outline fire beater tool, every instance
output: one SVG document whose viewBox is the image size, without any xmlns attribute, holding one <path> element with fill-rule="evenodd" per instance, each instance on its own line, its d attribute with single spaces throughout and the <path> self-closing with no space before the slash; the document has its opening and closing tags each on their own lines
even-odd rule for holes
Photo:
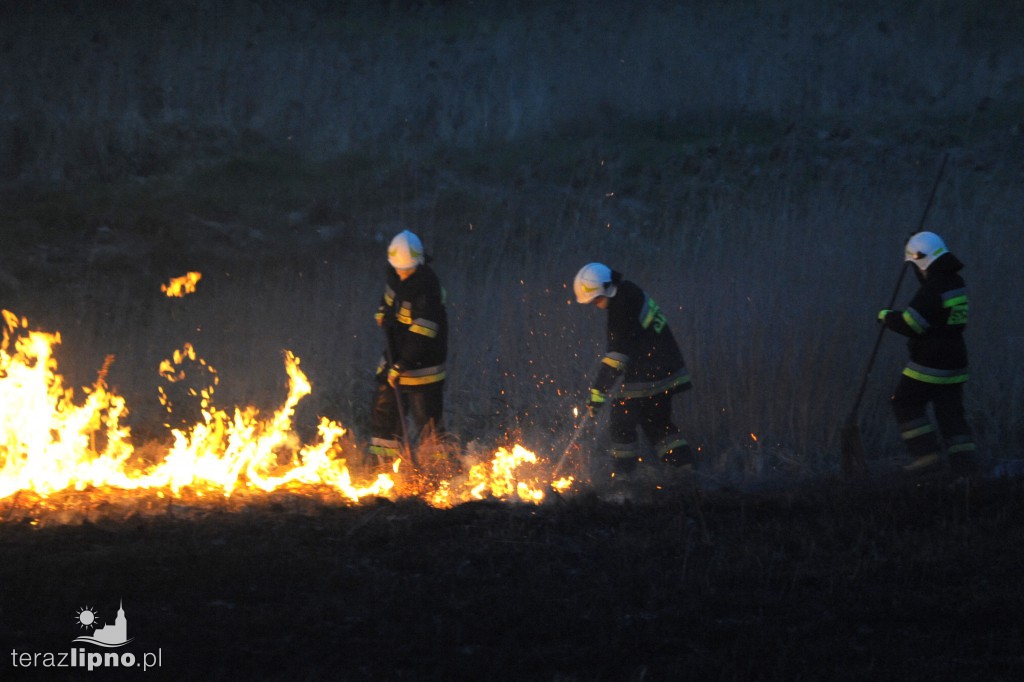
<svg viewBox="0 0 1024 682">
<path fill-rule="evenodd" d="M 402 434 L 404 454 L 406 458 L 414 468 L 418 468 L 410 443 L 403 402 L 403 398 L 398 381 L 396 381 L 393 387 Z M 393 358 L 391 348 L 390 337 L 386 334 L 385 352 L 389 370 L 393 365 Z"/>
<path fill-rule="evenodd" d="M 885 329 L 884 324 L 880 328 L 866 366 L 861 378 L 860 385 L 852 408 L 841 431 L 841 471 L 844 477 L 851 478 L 863 476 L 866 472 L 864 452 L 858 421 L 858 412 L 874 362 L 876 358 Z M 948 152 L 943 157 L 933 186 L 916 231 L 911 234 L 922 231 L 927 217 L 932 205 L 948 159 Z M 899 275 L 888 306 L 889 310 L 893 308 L 909 264 L 905 261 Z"/>
</svg>

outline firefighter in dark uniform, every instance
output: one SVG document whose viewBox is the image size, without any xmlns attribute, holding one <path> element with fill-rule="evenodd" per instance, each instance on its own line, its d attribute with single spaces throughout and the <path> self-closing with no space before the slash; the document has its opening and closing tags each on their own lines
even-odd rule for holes
<svg viewBox="0 0 1024 682">
<path fill-rule="evenodd" d="M 386 347 L 377 370 L 378 381 L 371 418 L 371 452 L 381 465 L 390 467 L 403 451 L 403 428 L 400 415 L 410 415 L 420 436 L 430 431 L 438 435 L 442 430 L 443 406 L 443 389 L 446 376 L 447 336 L 448 330 L 444 291 L 435 272 L 429 265 L 420 238 L 406 229 L 394 237 L 388 248 L 388 267 L 384 293 L 375 319 L 385 332 Z"/>
<path fill-rule="evenodd" d="M 964 413 L 963 389 L 968 377 L 968 357 L 963 335 L 968 319 L 968 297 L 965 283 L 959 273 L 964 264 L 949 251 L 941 238 L 932 232 L 920 232 L 910 237 L 905 248 L 905 260 L 914 263 L 921 286 L 904 311 L 886 310 L 879 311 L 878 320 L 888 328 L 907 337 L 910 357 L 891 399 L 900 434 L 913 460 L 903 470 L 913 474 L 935 471 L 943 467 L 940 440 L 926 410 L 928 403 L 932 404 L 938 428 L 946 447 L 950 469 L 955 475 L 966 476 L 976 472 L 975 443 Z"/>
<path fill-rule="evenodd" d="M 607 349 L 592 387 L 587 405 L 592 417 L 611 399 L 610 433 L 613 474 L 624 474 L 634 471 L 640 459 L 637 426 L 653 445 L 656 456 L 669 465 L 692 469 L 694 462 L 690 446 L 672 420 L 672 396 L 692 387 L 681 352 L 664 315 L 655 302 L 638 286 L 602 263 L 589 263 L 579 271 L 574 280 L 574 291 L 578 303 L 595 305 L 607 311 Z M 609 393 L 621 375 L 624 379 L 620 390 L 612 399 Z"/>
</svg>

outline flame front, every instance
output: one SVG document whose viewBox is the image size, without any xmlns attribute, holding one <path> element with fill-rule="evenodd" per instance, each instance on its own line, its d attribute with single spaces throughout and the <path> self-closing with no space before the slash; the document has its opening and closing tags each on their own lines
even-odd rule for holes
<svg viewBox="0 0 1024 682">
<path fill-rule="evenodd" d="M 300 359 L 287 350 L 283 355 L 290 388 L 282 406 L 267 416 L 251 406 L 229 412 L 213 406 L 212 395 L 217 373 L 198 357 L 189 343 L 160 365 L 160 376 L 170 384 L 186 379 L 184 366 L 204 368 L 212 385 L 188 392 L 198 400 L 199 421 L 170 429 L 173 440 L 160 461 L 146 465 L 132 446 L 129 428 L 120 422 L 127 413 L 125 400 L 107 387 L 105 379 L 111 356 L 94 384 L 84 389 L 84 400 L 75 400 L 74 392 L 64 386 L 52 352 L 61 335 L 29 330 L 27 321 L 3 310 L 5 325 L 0 359 L 0 501 L 27 490 L 43 498 L 59 491 L 101 488 L 116 490 L 155 490 L 159 496 L 181 497 L 186 492 L 199 497 L 210 494 L 228 497 L 242 490 L 258 494 L 284 489 L 328 491 L 352 503 L 368 496 L 395 496 L 403 482 L 397 466 L 393 472 L 370 474 L 370 480 L 356 482 L 346 461 L 362 455 L 343 438 L 347 431 L 339 423 L 321 416 L 313 443 L 300 443 L 291 423 L 297 404 L 313 390 L 300 365 Z M 574 479 L 566 478 L 547 484 L 541 471 L 526 477 L 524 469 L 536 469 L 537 455 L 517 444 L 510 449 L 498 448 L 491 461 L 475 463 L 466 474 L 438 482 L 430 490 L 416 489 L 431 505 L 443 507 L 486 497 L 535 503 L 542 501 L 548 489 L 567 491 Z M 173 404 L 162 388 L 159 396 L 170 412 Z"/>
<path fill-rule="evenodd" d="M 161 285 L 161 290 L 168 297 L 183 297 L 196 291 L 196 286 L 198 282 L 202 277 L 201 272 L 189 272 L 184 275 L 170 279 L 168 284 Z"/>
</svg>

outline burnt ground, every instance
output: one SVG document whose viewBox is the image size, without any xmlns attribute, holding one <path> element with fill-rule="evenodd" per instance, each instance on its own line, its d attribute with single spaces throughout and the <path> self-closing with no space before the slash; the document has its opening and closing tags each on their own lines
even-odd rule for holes
<svg viewBox="0 0 1024 682">
<path fill-rule="evenodd" d="M 146 679 L 276 679 L 771 680 L 830 679 L 1010 680 L 1024 675 L 1024 490 L 1019 480 L 987 480 L 968 486 L 939 481 L 918 483 L 879 479 L 857 484 L 822 480 L 775 492 L 709 491 L 694 499 L 687 488 L 665 488 L 644 502 L 614 503 L 587 493 L 534 506 L 479 502 L 439 511 L 412 500 L 378 501 L 355 507 L 295 502 L 286 496 L 242 508 L 188 508 L 167 504 L 164 513 L 109 516 L 71 526 L 42 523 L 5 502 L 0 530 L 1 641 L 6 645 L 3 679 L 36 678 L 40 670 L 13 669 L 9 652 L 66 652 L 81 631 L 76 613 L 93 606 L 110 623 L 123 599 L 135 656 L 160 651 L 160 667 L 145 672 Z"/>
</svg>

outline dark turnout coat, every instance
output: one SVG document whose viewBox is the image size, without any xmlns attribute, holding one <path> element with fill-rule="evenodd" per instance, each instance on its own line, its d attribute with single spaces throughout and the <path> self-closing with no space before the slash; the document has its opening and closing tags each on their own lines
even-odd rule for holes
<svg viewBox="0 0 1024 682">
<path fill-rule="evenodd" d="M 619 377 L 623 375 L 622 398 L 639 398 L 675 393 L 690 388 L 690 378 L 681 352 L 664 315 L 657 304 L 640 287 L 613 271 L 612 281 L 617 287 L 616 294 L 608 299 L 607 316 L 607 347 L 593 388 L 607 394 Z"/>
<path fill-rule="evenodd" d="M 445 365 L 448 341 L 448 324 L 444 291 L 435 272 L 425 263 L 403 282 L 394 270 L 388 267 L 385 290 L 376 315 L 385 332 L 392 363 L 400 369 L 399 385 L 411 388 L 442 382 L 446 377 Z"/>
<path fill-rule="evenodd" d="M 969 307 L 966 285 L 959 273 L 964 264 L 951 253 L 946 253 L 932 263 L 923 278 L 921 287 L 904 311 L 888 311 L 882 320 L 886 327 L 908 338 L 910 360 L 903 371 L 903 375 L 915 380 L 932 384 L 953 384 L 968 381 L 968 356 L 963 334 L 967 324 Z"/>
</svg>

